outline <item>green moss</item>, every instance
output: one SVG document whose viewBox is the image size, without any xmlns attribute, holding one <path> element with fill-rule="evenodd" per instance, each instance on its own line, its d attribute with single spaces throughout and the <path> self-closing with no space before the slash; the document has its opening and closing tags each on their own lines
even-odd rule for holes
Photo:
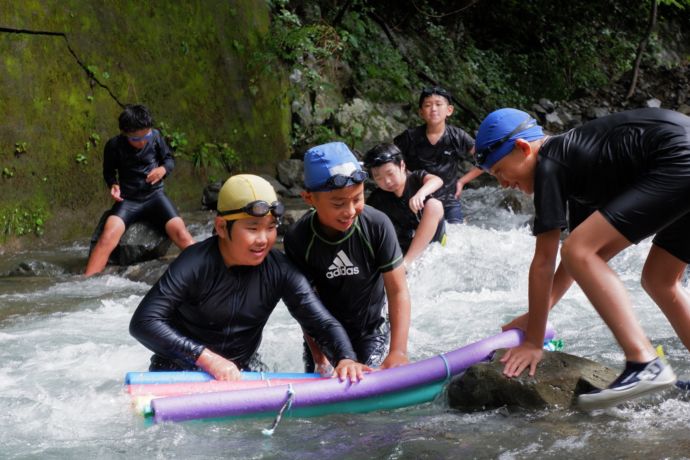
<svg viewBox="0 0 690 460">
<path fill-rule="evenodd" d="M 106 140 L 118 133 L 117 120 L 121 107 L 100 84 L 106 85 L 121 103 L 144 103 L 151 108 L 156 119 L 165 120 L 175 131 L 187 133 L 188 150 L 208 143 L 227 144 L 239 154 L 245 168 L 266 170 L 289 153 L 289 128 L 290 110 L 285 98 L 286 80 L 278 67 L 271 75 L 259 75 L 246 65 L 247 57 L 261 52 L 262 36 L 268 31 L 269 19 L 267 4 L 251 0 L 198 2 L 169 2 L 163 7 L 122 0 L 96 4 L 79 0 L 48 2 L 31 0 L 24 2 L 0 2 L 0 16 L 7 27 L 66 32 L 69 43 L 82 62 L 93 70 L 96 81 L 92 80 L 69 52 L 66 41 L 61 37 L 18 34 L 0 34 L 0 47 L 3 70 L 0 74 L 0 111 L 12 114 L 12 119 L 0 126 L 0 168 L 13 172 L 12 177 L 0 177 L 0 210 L 21 202 L 29 196 L 44 202 L 48 209 L 69 211 L 72 216 L 97 218 L 111 203 L 102 179 L 102 148 Z M 206 178 L 190 173 L 179 176 L 176 171 L 165 187 L 181 203 L 198 203 Z M 27 141 L 31 149 L 20 157 L 12 155 L 12 146 L 19 141 Z M 80 222 L 68 222 L 69 217 L 61 216 L 61 227 L 91 232 Z M 92 133 L 98 134 L 103 141 L 99 146 L 85 147 Z M 180 157 L 176 169 L 192 170 Z M 85 161 L 75 161 L 80 154 Z"/>
</svg>

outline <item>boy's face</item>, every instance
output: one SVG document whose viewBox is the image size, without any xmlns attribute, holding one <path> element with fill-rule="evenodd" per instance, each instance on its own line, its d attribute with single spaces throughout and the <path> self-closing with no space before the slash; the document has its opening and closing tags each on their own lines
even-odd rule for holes
<svg viewBox="0 0 690 460">
<path fill-rule="evenodd" d="M 127 140 L 130 145 L 136 149 L 141 150 L 147 143 L 153 135 L 151 128 L 146 128 L 132 132 L 123 133 Z"/>
<path fill-rule="evenodd" d="M 220 239 L 221 250 L 225 260 L 233 265 L 255 266 L 262 263 L 275 243 L 277 236 L 277 222 L 274 216 L 268 214 L 262 217 L 253 217 L 234 221 L 231 230 L 231 238 L 228 237 L 227 228 L 228 222 L 219 217 L 215 218 L 216 231 Z"/>
<path fill-rule="evenodd" d="M 536 164 L 536 152 L 532 152 L 527 142 L 520 140 L 526 145 L 526 149 L 522 144 L 518 145 L 508 154 L 491 167 L 489 171 L 492 175 L 496 177 L 502 187 L 518 189 L 527 194 L 532 194 L 534 190 L 534 172 Z"/>
<path fill-rule="evenodd" d="M 364 207 L 364 184 L 362 183 L 347 187 L 330 191 L 318 192 L 303 192 L 303 197 L 305 201 L 316 209 L 318 220 L 325 228 L 334 232 L 341 233 L 348 231 L 354 223 L 355 219 L 362 211 Z"/>
<path fill-rule="evenodd" d="M 396 196 L 401 196 L 405 186 L 406 180 L 406 176 L 404 162 L 399 165 L 393 162 L 389 162 L 379 166 L 371 168 L 372 177 L 375 181 L 378 187 L 388 192 L 392 192 L 396 194 Z"/>
<path fill-rule="evenodd" d="M 420 117 L 429 125 L 437 125 L 445 122 L 446 118 L 452 115 L 454 108 L 445 97 L 438 95 L 430 95 L 422 101 L 422 105 L 419 110 Z"/>
</svg>

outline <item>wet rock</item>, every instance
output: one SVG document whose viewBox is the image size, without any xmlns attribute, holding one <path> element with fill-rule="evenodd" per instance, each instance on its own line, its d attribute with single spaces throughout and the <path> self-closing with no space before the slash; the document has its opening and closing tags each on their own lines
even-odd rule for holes
<svg viewBox="0 0 690 460">
<path fill-rule="evenodd" d="M 389 105 L 380 105 L 355 97 L 351 102 L 341 105 L 334 115 L 338 131 L 342 137 L 356 139 L 360 139 L 358 145 L 349 147 L 364 152 L 382 141 L 391 140 L 408 127 L 389 116 L 390 109 Z"/>
<path fill-rule="evenodd" d="M 118 245 L 111 254 L 107 263 L 117 265 L 129 265 L 154 259 L 164 256 L 170 247 L 171 242 L 166 233 L 147 222 L 141 221 L 130 225 L 121 239 Z M 105 222 L 110 215 L 109 209 L 102 216 L 92 236 L 90 246 L 90 252 L 92 251 L 102 232 Z"/>
<path fill-rule="evenodd" d="M 561 132 L 565 128 L 565 124 L 557 113 L 554 112 L 546 114 L 544 121 L 544 128 L 551 132 Z"/>
<path fill-rule="evenodd" d="M 132 265 L 124 268 L 118 272 L 119 275 L 136 282 L 141 282 L 152 285 L 164 274 L 172 260 L 165 257 L 160 259 L 152 260 Z"/>
<path fill-rule="evenodd" d="M 609 109 L 604 107 L 591 107 L 587 109 L 586 114 L 588 118 L 593 119 L 600 118 L 609 115 L 610 113 Z"/>
<path fill-rule="evenodd" d="M 506 194 L 499 204 L 499 207 L 513 212 L 518 214 L 523 212 L 524 208 L 524 202 L 525 196 L 522 194 L 518 194 L 514 191 L 510 190 L 508 194 Z"/>
<path fill-rule="evenodd" d="M 539 106 L 543 107 L 547 113 L 552 113 L 556 108 L 555 104 L 550 100 L 545 98 L 540 98 L 539 101 Z"/>
<path fill-rule="evenodd" d="M 30 260 L 19 263 L 19 265 L 9 272 L 9 276 L 35 277 L 42 276 L 56 276 L 65 273 L 65 270 L 59 266 L 48 262 L 36 260 Z"/>
<path fill-rule="evenodd" d="M 448 400 L 451 407 L 465 411 L 478 411 L 502 407 L 526 409 L 541 409 L 549 407 L 565 409 L 575 407 L 577 396 L 597 388 L 603 388 L 616 378 L 619 372 L 590 360 L 560 352 L 544 352 L 544 359 L 539 363 L 535 377 L 529 377 L 526 371 L 518 378 L 507 378 L 502 373 L 504 366 L 499 360 L 506 350 L 499 350 L 490 362 L 471 366 L 464 374 L 454 377 L 448 387 Z"/>
<path fill-rule="evenodd" d="M 214 212 L 217 208 L 218 195 L 219 191 L 223 184 L 223 181 L 217 181 L 206 186 L 202 193 L 201 204 L 203 209 L 214 210 Z"/>
<path fill-rule="evenodd" d="M 543 122 L 547 114 L 548 113 L 546 109 L 539 104 L 533 104 L 532 107 L 532 112 L 534 112 L 537 116 L 539 120 Z"/>
<path fill-rule="evenodd" d="M 659 99 L 655 98 L 652 98 L 645 101 L 644 107 L 654 108 L 660 108 L 661 106 L 661 102 Z"/>
<path fill-rule="evenodd" d="M 259 176 L 269 182 L 274 189 L 277 195 L 285 196 L 288 192 L 287 188 L 275 178 L 267 174 L 259 174 Z"/>
<path fill-rule="evenodd" d="M 288 159 L 280 161 L 276 166 L 277 177 L 281 184 L 282 184 L 289 189 L 295 186 L 303 187 L 303 174 L 304 168 L 303 161 L 299 159 Z"/>
</svg>

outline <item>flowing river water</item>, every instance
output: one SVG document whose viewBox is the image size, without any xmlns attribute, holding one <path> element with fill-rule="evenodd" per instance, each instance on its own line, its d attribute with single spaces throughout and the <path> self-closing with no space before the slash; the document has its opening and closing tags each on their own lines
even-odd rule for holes
<svg viewBox="0 0 690 460">
<path fill-rule="evenodd" d="M 450 409 L 443 397 L 432 403 L 392 411 L 363 414 L 343 414 L 304 419 L 284 418 L 272 438 L 261 434 L 272 420 L 212 421 L 148 425 L 131 409 L 129 397 L 122 391 L 125 372 L 146 369 L 150 353 L 127 333 L 130 316 L 151 285 L 112 274 L 87 279 L 79 274 L 87 260 L 88 240 L 58 247 L 1 255 L 0 269 L 0 459 L 202 458 L 303 459 L 344 458 L 351 459 L 564 458 L 690 458 L 690 394 L 673 389 L 663 395 L 605 411 L 586 413 L 573 410 L 511 411 L 503 409 L 467 414 Z M 468 224 L 450 227 L 447 247 L 432 246 L 408 273 L 413 308 L 409 350 L 412 360 L 430 357 L 497 333 L 501 324 L 526 310 L 528 268 L 535 243 L 529 229 L 530 212 L 514 213 L 498 205 L 509 192 L 487 187 L 463 194 Z M 564 351 L 620 368 L 624 358 L 614 339 L 577 286 L 573 287 L 552 313 L 550 321 L 565 344 Z M 623 252 L 611 262 L 630 290 L 638 316 L 655 345 L 661 345 L 677 373 L 686 379 L 690 376 L 690 356 L 666 320 L 639 286 L 640 271 L 650 244 L 648 240 Z M 281 302 L 267 325 L 260 351 L 264 361 L 275 371 L 301 371 L 301 331 Z M 211 215 L 198 213 L 188 217 L 193 235 L 199 240 L 210 235 Z M 11 275 L 21 261 L 40 267 L 36 276 Z"/>
</svg>

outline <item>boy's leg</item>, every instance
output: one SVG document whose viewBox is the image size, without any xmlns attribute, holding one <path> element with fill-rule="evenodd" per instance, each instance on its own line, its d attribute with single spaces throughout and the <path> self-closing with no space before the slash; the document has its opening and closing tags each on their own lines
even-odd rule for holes
<svg viewBox="0 0 690 460">
<path fill-rule="evenodd" d="M 642 285 L 645 290 L 660 308 L 666 316 L 686 348 L 690 351 L 690 295 L 682 285 L 681 281 L 686 268 L 687 264 L 664 249 L 653 244 L 642 272 Z"/>
<path fill-rule="evenodd" d="M 108 261 L 108 258 L 119 242 L 126 229 L 125 223 L 119 216 L 111 215 L 106 221 L 102 232 L 89 257 L 85 271 L 85 275 L 88 276 L 101 272 L 105 267 Z"/>
<path fill-rule="evenodd" d="M 404 257 L 404 261 L 407 267 L 423 252 L 433 239 L 436 233 L 438 227 L 441 221 L 444 217 L 444 210 L 441 202 L 432 198 L 425 203 L 422 213 L 422 217 L 415 232 L 415 235 Z"/>
<path fill-rule="evenodd" d="M 459 224 L 463 223 L 463 218 L 462 207 L 460 201 L 454 198 L 448 198 L 443 201 L 444 213 L 445 219 L 447 223 L 452 224 Z"/>
<path fill-rule="evenodd" d="M 181 217 L 174 217 L 166 222 L 165 227 L 165 231 L 173 242 L 178 248 L 183 249 L 190 245 L 196 243 L 188 231 Z"/>
<path fill-rule="evenodd" d="M 598 210 L 578 226 L 564 242 L 561 251 L 562 261 L 567 270 L 585 293 L 592 304 L 614 335 L 624 352 L 627 360 L 641 363 L 653 360 L 656 356 L 655 350 L 647 338 L 632 309 L 630 298 L 623 284 L 616 274 L 607 264 L 609 258 L 631 245 L 629 241 L 605 219 Z"/>
</svg>

